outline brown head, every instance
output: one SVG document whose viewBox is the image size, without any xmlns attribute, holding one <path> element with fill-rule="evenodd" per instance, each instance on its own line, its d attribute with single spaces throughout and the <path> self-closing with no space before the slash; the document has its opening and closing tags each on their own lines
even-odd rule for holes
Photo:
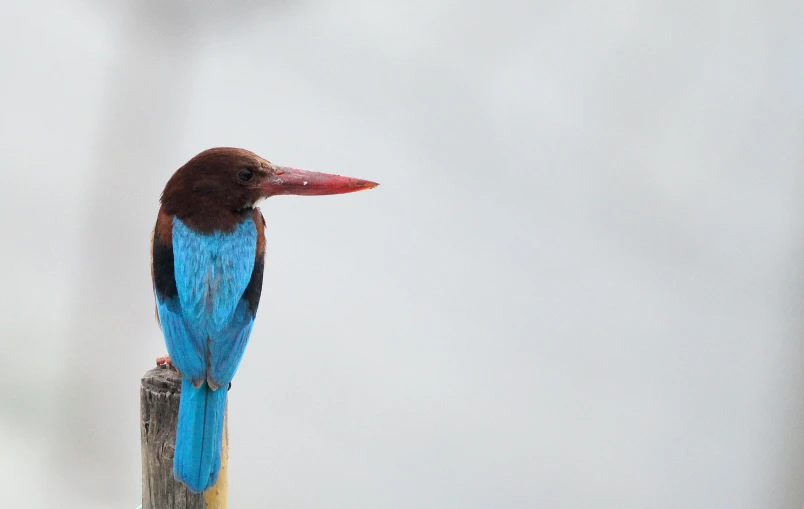
<svg viewBox="0 0 804 509">
<path fill-rule="evenodd" d="M 175 172 L 166 185 L 161 198 L 162 212 L 176 216 L 189 226 L 199 231 L 232 230 L 259 200 L 276 195 L 324 195 L 348 193 L 376 187 L 377 183 L 359 179 L 309 171 L 276 165 L 247 150 L 235 148 L 213 148 L 200 153 Z"/>
</svg>

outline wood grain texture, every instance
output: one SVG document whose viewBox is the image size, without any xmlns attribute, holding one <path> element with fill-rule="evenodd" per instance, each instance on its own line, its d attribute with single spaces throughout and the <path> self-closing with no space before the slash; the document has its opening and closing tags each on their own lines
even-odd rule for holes
<svg viewBox="0 0 804 509">
<path fill-rule="evenodd" d="M 141 380 L 141 419 L 140 423 L 142 462 L 142 509 L 227 509 L 227 483 L 228 443 L 227 416 L 224 417 L 224 431 L 221 469 L 217 484 L 203 494 L 192 493 L 185 485 L 175 480 L 173 473 L 173 462 L 181 384 L 181 377 L 175 369 L 161 366 L 148 371 Z"/>
</svg>

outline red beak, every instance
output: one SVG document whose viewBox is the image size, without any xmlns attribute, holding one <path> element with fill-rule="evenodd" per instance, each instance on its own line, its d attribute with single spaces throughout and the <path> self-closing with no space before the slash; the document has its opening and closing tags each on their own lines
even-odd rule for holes
<svg viewBox="0 0 804 509">
<path fill-rule="evenodd" d="M 272 176 L 266 179 L 260 186 L 267 196 L 280 195 L 305 195 L 310 196 L 321 195 L 344 194 L 378 187 L 378 183 L 360 179 L 285 167 L 277 166 Z"/>
</svg>

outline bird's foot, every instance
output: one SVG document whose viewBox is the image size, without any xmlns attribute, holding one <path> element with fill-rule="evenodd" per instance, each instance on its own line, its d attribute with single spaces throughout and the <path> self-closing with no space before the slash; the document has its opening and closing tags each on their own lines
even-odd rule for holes
<svg viewBox="0 0 804 509">
<path fill-rule="evenodd" d="M 164 366 L 168 368 L 172 368 L 175 369 L 175 367 L 172 362 L 170 358 L 169 354 L 164 354 L 166 355 L 157 358 L 156 361 L 156 365 L 159 366 Z"/>
</svg>

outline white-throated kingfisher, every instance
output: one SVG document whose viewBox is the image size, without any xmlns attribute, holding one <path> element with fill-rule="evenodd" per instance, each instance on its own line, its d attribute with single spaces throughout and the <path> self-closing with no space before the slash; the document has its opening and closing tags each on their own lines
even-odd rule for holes
<svg viewBox="0 0 804 509">
<path fill-rule="evenodd" d="M 223 426 L 228 388 L 240 363 L 254 323 L 262 288 L 265 240 L 263 216 L 255 204 L 262 199 L 276 195 L 324 195 L 348 193 L 377 187 L 375 182 L 278 166 L 246 150 L 233 148 L 214 148 L 198 154 L 175 172 L 164 189 L 152 241 L 152 275 L 158 319 L 165 339 L 169 360 L 180 372 L 182 381 L 174 460 L 174 475 L 194 492 L 203 492 L 216 483 L 220 467 Z"/>
</svg>

